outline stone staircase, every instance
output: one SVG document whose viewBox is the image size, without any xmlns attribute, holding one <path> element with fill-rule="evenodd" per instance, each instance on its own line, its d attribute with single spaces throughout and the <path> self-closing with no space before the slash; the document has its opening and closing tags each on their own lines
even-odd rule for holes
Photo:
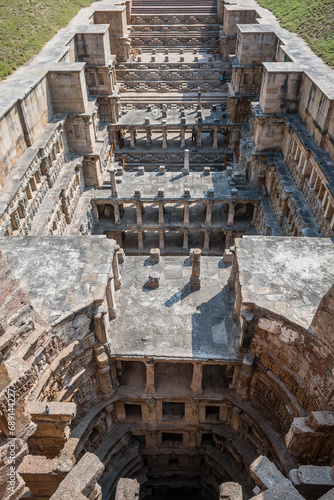
<svg viewBox="0 0 334 500">
<path fill-rule="evenodd" d="M 150 105 L 154 108 L 161 108 L 164 103 L 170 108 L 182 106 L 186 108 L 196 106 L 199 86 L 202 94 L 201 99 L 202 107 L 227 106 L 227 86 L 220 83 L 220 75 L 224 70 L 228 81 L 230 77 L 230 68 L 228 64 L 220 60 L 218 44 L 217 0 L 192 1 L 184 0 L 180 2 L 176 0 L 160 3 L 156 0 L 132 0 L 132 31 L 131 36 L 133 52 L 129 61 L 118 64 L 116 71 L 122 97 L 122 104 L 125 109 L 143 109 Z"/>
<path fill-rule="evenodd" d="M 162 2 L 158 2 L 157 0 L 132 0 L 132 15 L 142 15 L 146 13 L 153 14 L 185 14 L 202 15 L 217 14 L 217 4 L 216 0 L 182 0 L 181 2 L 177 0 L 170 0 Z"/>
</svg>

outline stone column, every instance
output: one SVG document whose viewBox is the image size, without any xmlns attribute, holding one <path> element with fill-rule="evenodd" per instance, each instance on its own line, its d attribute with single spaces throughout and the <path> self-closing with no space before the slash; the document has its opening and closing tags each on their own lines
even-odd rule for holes
<svg viewBox="0 0 334 500">
<path fill-rule="evenodd" d="M 202 94 L 200 89 L 198 89 L 198 104 L 197 106 L 199 110 L 201 107 L 201 98 Z"/>
<path fill-rule="evenodd" d="M 185 226 L 189 226 L 189 202 L 184 201 L 184 218 L 183 225 Z"/>
<path fill-rule="evenodd" d="M 142 224 L 142 205 L 140 201 L 137 201 L 136 204 L 136 224 L 139 226 L 143 225 Z"/>
<path fill-rule="evenodd" d="M 155 364 L 153 360 L 145 362 L 146 368 L 146 374 L 145 393 L 153 395 L 154 393 L 155 395 Z"/>
<path fill-rule="evenodd" d="M 254 204 L 253 216 L 252 217 L 251 225 L 254 226 L 255 224 L 256 219 L 258 211 L 258 208 L 256 204 Z"/>
<path fill-rule="evenodd" d="M 167 128 L 165 127 L 163 127 L 162 131 L 163 135 L 162 144 L 162 149 L 167 149 Z"/>
<path fill-rule="evenodd" d="M 196 134 L 196 145 L 200 147 L 201 146 L 202 132 L 201 127 L 197 127 Z"/>
<path fill-rule="evenodd" d="M 119 225 L 121 224 L 120 213 L 119 206 L 117 202 L 115 202 L 114 205 L 114 213 L 115 221 L 115 225 Z"/>
<path fill-rule="evenodd" d="M 146 131 L 146 148 L 149 149 L 151 148 L 152 140 L 152 133 L 151 128 L 148 127 Z"/>
<path fill-rule="evenodd" d="M 197 362 L 193 364 L 193 368 L 192 381 L 190 387 L 192 391 L 195 395 L 201 395 L 202 393 L 202 385 L 203 365 L 199 362 Z"/>
<path fill-rule="evenodd" d="M 164 251 L 164 232 L 163 230 L 159 230 L 159 247 L 160 251 Z"/>
<path fill-rule="evenodd" d="M 130 128 L 130 147 L 131 149 L 135 149 L 135 130 L 132 128 Z"/>
<path fill-rule="evenodd" d="M 164 206 L 163 202 L 159 202 L 159 215 L 158 224 L 159 226 L 163 226 L 164 224 Z"/>
<path fill-rule="evenodd" d="M 232 226 L 234 225 L 234 221 L 235 205 L 234 206 L 231 202 L 229 205 L 228 219 L 227 222 L 227 226 Z"/>
<path fill-rule="evenodd" d="M 212 222 L 212 203 L 208 203 L 206 207 L 206 216 L 205 225 L 210 226 L 211 226 Z"/>
<path fill-rule="evenodd" d="M 204 252 L 208 252 L 209 250 L 209 234 L 208 230 L 205 230 L 204 233 L 204 239 L 203 250 Z"/>
<path fill-rule="evenodd" d="M 233 239 L 233 232 L 231 231 L 226 231 L 225 236 L 226 236 L 225 241 L 225 249 L 229 249 L 232 245 Z"/>
<path fill-rule="evenodd" d="M 93 218 L 96 224 L 99 224 L 99 214 L 96 202 L 95 198 L 94 200 L 93 198 L 91 203 L 92 205 L 92 212 Z"/>
<path fill-rule="evenodd" d="M 218 129 L 217 127 L 213 127 L 212 130 L 212 141 L 213 139 L 212 148 L 214 149 L 218 149 Z"/>
<path fill-rule="evenodd" d="M 184 152 L 184 172 L 185 170 L 189 171 L 189 151 L 187 148 Z"/>
<path fill-rule="evenodd" d="M 112 264 L 114 277 L 115 289 L 117 290 L 121 288 L 121 278 L 119 269 L 119 265 L 116 251 L 115 251 Z"/>
<path fill-rule="evenodd" d="M 143 241 L 143 231 L 141 230 L 142 231 L 138 231 L 138 251 L 143 251 L 144 246 Z"/>
<path fill-rule="evenodd" d="M 117 316 L 117 310 L 115 302 L 114 291 L 114 285 L 113 280 L 110 276 L 108 280 L 107 291 L 107 301 L 109 313 L 109 318 L 114 320 Z"/>
<path fill-rule="evenodd" d="M 190 288 L 193 290 L 198 290 L 201 288 L 200 277 L 200 270 L 201 254 L 201 250 L 197 248 L 195 248 L 193 252 L 192 267 L 192 274 L 190 280 Z"/>
<path fill-rule="evenodd" d="M 182 150 L 185 146 L 185 128 L 183 127 L 181 127 L 180 134 L 180 147 Z"/>
<path fill-rule="evenodd" d="M 110 167 L 108 170 L 110 176 L 111 190 L 111 196 L 113 197 L 117 197 L 117 188 L 115 174 L 115 169 L 114 167 Z"/>
<path fill-rule="evenodd" d="M 184 250 L 188 250 L 188 240 L 189 232 L 188 230 L 184 230 L 183 235 L 183 248 Z"/>
<path fill-rule="evenodd" d="M 109 135 L 110 143 L 117 147 L 118 144 L 118 137 L 117 130 L 113 127 L 109 127 Z"/>
</svg>

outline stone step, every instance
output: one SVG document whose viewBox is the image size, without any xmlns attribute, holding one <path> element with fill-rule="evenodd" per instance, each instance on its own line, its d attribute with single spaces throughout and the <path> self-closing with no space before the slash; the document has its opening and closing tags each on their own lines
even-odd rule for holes
<svg viewBox="0 0 334 500">
<path fill-rule="evenodd" d="M 190 15 L 188 10 L 188 14 L 174 14 L 170 15 L 166 14 L 160 14 L 159 16 L 151 14 L 132 15 L 132 26 L 134 27 L 137 25 L 145 25 L 149 28 L 149 25 L 166 25 L 170 26 L 175 25 L 186 26 L 195 24 L 196 27 L 203 26 L 207 27 L 212 26 L 216 27 L 218 22 L 217 16 L 216 14 L 194 15 Z"/>
</svg>

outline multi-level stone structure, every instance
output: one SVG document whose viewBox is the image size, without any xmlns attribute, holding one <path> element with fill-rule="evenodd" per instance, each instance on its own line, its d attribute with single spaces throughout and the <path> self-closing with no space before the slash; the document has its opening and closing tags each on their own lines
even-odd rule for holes
<svg viewBox="0 0 334 500">
<path fill-rule="evenodd" d="M 333 455 L 334 443 L 334 148 L 334 73 L 296 36 L 281 28 L 272 14 L 251 0 L 203 0 L 160 3 L 155 0 L 103 0 L 82 11 L 29 63 L 0 84 L 0 354 L 0 497 L 6 499 L 141 499 L 272 500 L 285 499 L 328 500 L 334 497 Z"/>
</svg>

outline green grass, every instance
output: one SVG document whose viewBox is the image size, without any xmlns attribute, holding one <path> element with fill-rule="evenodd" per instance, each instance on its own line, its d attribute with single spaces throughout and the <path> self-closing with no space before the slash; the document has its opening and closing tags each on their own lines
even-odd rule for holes
<svg viewBox="0 0 334 500">
<path fill-rule="evenodd" d="M 57 32 L 61 28 L 67 25 L 70 20 L 74 17 L 81 8 L 89 6 L 93 0 L 0 0 L 0 79 L 2 79 L 11 73 L 19 66 L 26 62 L 40 51 L 46 42 L 52 38 Z"/>
<path fill-rule="evenodd" d="M 93 0 L 0 0 L 0 79 L 4 78 L 39 52 L 46 42 L 52 38 L 59 29 L 67 25 L 80 9 L 90 5 Z M 290 31 L 298 33 L 326 63 L 334 68 L 334 0 L 257 0 L 260 5 L 269 9 L 277 16 L 282 26 Z"/>
<path fill-rule="evenodd" d="M 282 27 L 301 36 L 318 56 L 320 56 L 329 66 L 334 67 L 334 0 L 256 0 L 262 7 L 267 8 L 276 16 Z"/>
</svg>

